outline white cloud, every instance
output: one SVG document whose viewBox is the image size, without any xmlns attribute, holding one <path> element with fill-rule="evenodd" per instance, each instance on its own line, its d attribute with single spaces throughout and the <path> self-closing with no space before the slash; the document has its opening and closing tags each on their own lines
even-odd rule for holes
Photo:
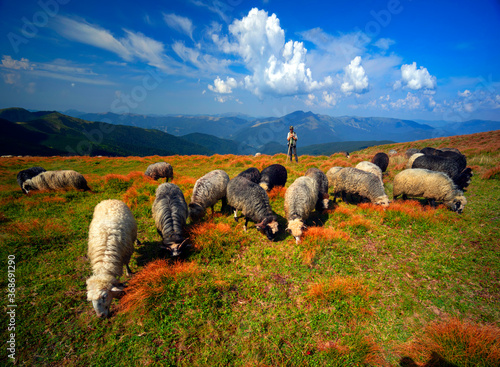
<svg viewBox="0 0 500 367">
<path fill-rule="evenodd" d="M 181 63 L 178 63 L 165 54 L 163 44 L 142 34 L 143 33 L 124 30 L 126 37 L 116 38 L 109 31 L 83 21 L 78 21 L 62 16 L 56 18 L 54 27 L 60 34 L 68 39 L 93 46 L 99 48 L 115 53 L 124 60 L 130 62 L 138 59 L 150 65 L 160 69 L 168 73 L 174 73 L 185 69 Z"/>
<path fill-rule="evenodd" d="M 192 21 L 188 18 L 176 15 L 177 14 L 163 14 L 164 19 L 167 25 L 171 28 L 179 32 L 183 33 L 187 35 L 193 40 L 193 31 L 194 29 Z"/>
<path fill-rule="evenodd" d="M 387 38 L 380 38 L 373 44 L 377 47 L 384 51 L 387 51 L 390 47 L 391 46 L 396 43 L 394 40 Z"/>
<path fill-rule="evenodd" d="M 214 81 L 214 85 L 208 85 L 208 89 L 216 93 L 224 94 L 228 94 L 232 93 L 232 89 L 237 87 L 237 83 L 235 79 L 231 77 L 227 77 L 225 82 L 221 79 L 218 76 Z"/>
<path fill-rule="evenodd" d="M 397 89 L 401 87 L 405 87 L 413 90 L 428 89 L 436 89 L 436 77 L 431 75 L 430 74 L 427 69 L 421 66 L 418 70 L 415 61 L 411 64 L 405 64 L 401 66 L 401 79 L 395 83 L 394 88 Z"/>
<path fill-rule="evenodd" d="M 466 90 L 468 89 L 464 90 L 464 92 L 460 92 L 459 90 L 458 95 L 461 97 L 470 97 L 472 93 L 471 94 L 470 90 Z"/>
<path fill-rule="evenodd" d="M 32 62 L 24 57 L 19 60 L 14 59 L 9 55 L 4 55 L 0 66 L 0 70 L 5 70 L 4 81 L 8 84 L 16 84 L 20 85 L 24 82 L 21 79 L 21 73 L 27 74 L 34 76 L 44 77 L 88 84 L 103 85 L 111 85 L 112 83 L 103 79 L 89 68 L 80 66 L 75 66 L 66 60 L 58 59 L 50 63 L 44 63 Z"/>
<path fill-rule="evenodd" d="M 281 28 L 279 19 L 273 13 L 270 17 L 266 11 L 253 8 L 248 14 L 240 20 L 236 20 L 228 27 L 232 40 L 227 37 L 222 38 L 217 35 L 212 35 L 212 39 L 224 52 L 239 55 L 243 60 L 245 66 L 253 74 L 245 76 L 244 81 L 245 87 L 260 98 L 265 94 L 284 96 L 303 94 L 331 85 L 333 79 L 327 78 L 322 82 L 314 80 L 310 69 L 306 65 L 306 57 L 307 51 L 304 47 L 303 43 L 291 40 L 285 43 L 285 31 Z"/>
<path fill-rule="evenodd" d="M 327 106 L 332 107 L 336 105 L 338 101 L 338 95 L 333 92 L 329 93 L 327 91 L 323 91 L 322 98 L 323 96 L 323 100 L 326 105 Z"/>
<path fill-rule="evenodd" d="M 341 86 L 341 90 L 347 95 L 349 95 L 354 92 L 354 93 L 361 94 L 367 92 L 369 87 L 369 82 L 364 69 L 361 65 L 361 56 L 356 56 L 350 63 L 349 65 L 344 68 L 345 73 L 344 77 L 344 81 Z"/>
</svg>

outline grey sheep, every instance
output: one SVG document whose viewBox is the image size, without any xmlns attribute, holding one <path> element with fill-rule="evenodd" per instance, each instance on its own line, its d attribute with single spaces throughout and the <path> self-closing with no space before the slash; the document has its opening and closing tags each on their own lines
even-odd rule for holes
<svg viewBox="0 0 500 367">
<path fill-rule="evenodd" d="M 261 175 L 260 171 L 256 168 L 255 167 L 251 167 L 239 173 L 238 176 L 244 177 L 257 184 L 259 184 L 261 179 Z"/>
<path fill-rule="evenodd" d="M 388 166 L 389 162 L 389 157 L 386 153 L 382 152 L 378 152 L 380 153 L 376 153 L 374 157 L 372 158 L 371 162 L 377 165 L 382 171 L 383 172 L 385 172 Z"/>
<path fill-rule="evenodd" d="M 166 178 L 167 183 L 169 179 L 173 179 L 174 175 L 173 174 L 173 170 L 172 166 L 168 163 L 164 162 L 158 162 L 148 166 L 145 172 L 145 176 L 151 177 L 152 179 L 157 180 L 160 178 Z"/>
<path fill-rule="evenodd" d="M 188 214 L 188 207 L 181 189 L 176 185 L 172 183 L 162 183 L 156 190 L 156 196 L 152 206 L 152 211 L 158 233 L 162 238 L 162 247 L 168 250 L 172 256 L 179 256 L 186 247 L 186 240 L 183 236 L 183 230 L 187 220 Z"/>
<path fill-rule="evenodd" d="M 206 208 L 211 207 L 213 215 L 214 212 L 214 205 L 220 200 L 222 200 L 222 209 L 226 208 L 227 200 L 227 185 L 229 181 L 229 176 L 224 170 L 213 170 L 197 180 L 194 186 L 191 201 L 188 207 L 189 215 L 193 220 L 199 220 L 204 216 Z"/>
<path fill-rule="evenodd" d="M 270 205 L 268 196 L 265 190 L 257 184 L 241 176 L 237 176 L 229 181 L 227 188 L 227 193 L 228 203 L 234 210 L 234 220 L 238 221 L 238 210 L 241 210 L 245 218 L 244 230 L 246 231 L 248 222 L 250 219 L 255 223 L 257 228 L 261 233 L 265 234 L 268 239 L 273 240 L 278 230 L 277 216 L 273 212 Z"/>
<path fill-rule="evenodd" d="M 31 179 L 41 173 L 46 171 L 43 167 L 35 166 L 36 167 L 31 167 L 27 169 L 20 171 L 17 175 L 17 181 L 23 192 L 27 194 L 28 193 L 23 187 L 24 182 L 29 179 Z"/>
<path fill-rule="evenodd" d="M 87 299 L 92 302 L 96 314 L 100 317 L 107 317 L 109 313 L 109 307 L 113 298 L 119 295 L 123 290 L 123 285 L 118 281 L 123 273 L 123 266 L 126 267 L 127 276 L 131 276 L 129 262 L 134 250 L 134 243 L 137 239 L 137 225 L 131 210 L 124 202 L 117 200 L 106 200 L 101 202 L 95 207 L 93 217 L 89 229 L 88 250 L 87 254 L 91 264 L 93 275 L 87 279 Z"/>
<path fill-rule="evenodd" d="M 315 167 L 311 167 L 306 171 L 305 176 L 311 177 L 313 179 L 318 197 L 317 196 L 316 210 L 328 209 L 329 199 L 328 189 L 329 185 L 328 179 L 326 175 L 319 169 Z"/>
<path fill-rule="evenodd" d="M 411 169 L 414 161 L 419 157 L 424 156 L 424 154 L 422 153 L 416 153 L 412 155 L 411 156 L 408 161 L 406 167 L 407 169 Z"/>
<path fill-rule="evenodd" d="M 336 172 L 332 177 L 334 200 L 335 201 L 337 195 L 341 194 L 344 201 L 345 201 L 346 194 L 357 195 L 369 199 L 371 203 L 385 207 L 387 207 L 390 202 L 385 192 L 383 184 L 378 177 L 370 173 L 351 167 L 346 167 Z"/>
<path fill-rule="evenodd" d="M 410 148 L 406 150 L 405 155 L 408 160 L 413 154 L 420 153 L 420 150 L 416 148 Z"/>
<path fill-rule="evenodd" d="M 333 182 L 334 176 L 338 171 L 339 171 L 345 167 L 336 166 L 329 169 L 326 174 L 328 181 L 329 188 L 330 187 L 334 185 L 334 180 Z"/>
<path fill-rule="evenodd" d="M 362 161 L 354 167 L 363 171 L 371 173 L 375 175 L 383 182 L 383 177 L 382 170 L 378 166 L 371 162 L 366 161 Z"/>
<path fill-rule="evenodd" d="M 304 222 L 309 216 L 314 209 L 316 204 L 318 195 L 316 189 L 316 185 L 312 178 L 307 176 L 302 176 L 295 180 L 286 191 L 284 205 L 285 213 L 288 224 L 286 231 L 290 233 L 295 239 L 298 244 L 306 228 Z"/>
<path fill-rule="evenodd" d="M 287 179 L 287 172 L 286 168 L 282 165 L 278 164 L 273 164 L 263 169 L 260 174 L 260 186 L 266 190 L 266 191 L 270 191 L 273 187 L 278 186 L 285 186 Z"/>
<path fill-rule="evenodd" d="M 423 197 L 431 201 L 431 205 L 435 206 L 435 201 L 441 201 L 453 211 L 462 213 L 467 201 L 463 194 L 463 192 L 456 187 L 451 179 L 446 174 L 425 169 L 408 169 L 402 171 L 395 176 L 393 184 L 393 198 L 395 199 L 402 195 L 404 200 L 408 197 Z"/>
<path fill-rule="evenodd" d="M 46 171 L 41 173 L 30 179 L 26 180 L 23 184 L 23 190 L 27 193 L 33 190 L 57 190 L 73 188 L 78 190 L 82 190 L 86 191 L 90 190 L 85 179 L 82 174 L 72 170 L 62 170 L 58 171 Z"/>
</svg>

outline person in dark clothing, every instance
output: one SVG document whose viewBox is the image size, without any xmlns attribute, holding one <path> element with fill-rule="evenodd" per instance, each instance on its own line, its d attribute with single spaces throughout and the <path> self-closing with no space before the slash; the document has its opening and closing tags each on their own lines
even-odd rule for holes
<svg viewBox="0 0 500 367">
<path fill-rule="evenodd" d="M 294 130 L 293 126 L 290 126 L 290 130 L 287 136 L 288 148 L 288 156 L 291 162 L 292 160 L 292 152 L 295 156 L 295 159 L 298 164 L 298 158 L 296 150 L 296 143 L 298 139 L 297 135 L 294 131 Z"/>
</svg>

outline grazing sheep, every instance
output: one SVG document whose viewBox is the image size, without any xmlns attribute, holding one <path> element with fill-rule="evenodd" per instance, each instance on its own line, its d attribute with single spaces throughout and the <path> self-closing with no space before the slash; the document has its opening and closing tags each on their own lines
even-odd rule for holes
<svg viewBox="0 0 500 367">
<path fill-rule="evenodd" d="M 439 149 L 443 152 L 450 151 L 460 154 L 462 154 L 458 149 L 454 148 L 450 148 L 444 147 L 446 148 L 441 148 Z"/>
<path fill-rule="evenodd" d="M 341 151 L 334 154 L 341 154 L 345 156 L 346 158 L 350 158 L 350 156 L 348 152 L 346 151 Z"/>
<path fill-rule="evenodd" d="M 451 179 L 446 174 L 425 169 L 407 169 L 397 174 L 394 179 L 393 186 L 393 198 L 395 199 L 402 194 L 404 200 L 408 197 L 423 197 L 430 200 L 432 206 L 435 206 L 435 201 L 441 201 L 453 211 L 462 213 L 467 201 L 463 194 L 463 192 L 456 187 Z"/>
<path fill-rule="evenodd" d="M 90 190 L 85 179 L 82 174 L 72 170 L 62 170 L 60 171 L 46 171 L 39 174 L 32 178 L 25 181 L 22 188 L 27 193 L 33 190 L 57 190 L 73 188 L 86 191 Z"/>
<path fill-rule="evenodd" d="M 316 210 L 328 209 L 329 199 L 328 188 L 329 184 L 327 176 L 322 171 L 315 167 L 311 167 L 306 171 L 305 176 L 311 177 L 315 183 L 315 186 L 318 197 L 317 196 Z"/>
<path fill-rule="evenodd" d="M 266 235 L 269 240 L 273 240 L 275 235 L 278 231 L 278 226 L 277 217 L 273 212 L 270 205 L 268 196 L 265 190 L 257 184 L 241 176 L 237 176 L 228 182 L 227 191 L 228 204 L 234 208 L 234 220 L 238 221 L 238 210 L 241 210 L 245 218 L 244 230 L 246 231 L 249 219 L 256 223 L 257 230 Z"/>
<path fill-rule="evenodd" d="M 411 156 L 417 153 L 420 153 L 420 150 L 416 148 L 409 148 L 405 153 L 406 158 L 409 159 L 410 159 Z"/>
<path fill-rule="evenodd" d="M 186 223 L 188 215 L 188 208 L 183 193 L 177 185 L 170 183 L 162 183 L 156 190 L 156 195 L 155 200 L 152 206 L 152 212 L 158 234 L 162 237 L 162 247 L 168 250 L 172 256 L 179 256 L 186 245 L 186 241 L 183 235 L 183 229 Z"/>
<path fill-rule="evenodd" d="M 383 172 L 385 172 L 388 166 L 389 162 L 389 157 L 386 153 L 380 152 L 379 152 L 372 158 L 371 162 L 378 166 L 382 171 Z"/>
<path fill-rule="evenodd" d="M 440 152 L 442 152 L 438 149 L 430 147 L 426 147 L 422 149 L 421 148 L 420 152 L 426 155 L 439 155 Z"/>
<path fill-rule="evenodd" d="M 470 179 L 472 175 L 472 171 L 470 168 L 466 170 L 462 169 L 463 163 L 459 157 L 456 159 L 443 157 L 436 155 L 424 155 L 416 158 L 413 162 L 411 168 L 421 168 L 444 173 L 449 176 L 458 187 L 462 190 L 470 184 Z"/>
<path fill-rule="evenodd" d="M 286 168 L 282 165 L 278 164 L 274 164 L 265 168 L 261 171 L 260 186 L 266 190 L 266 191 L 270 191 L 274 186 L 285 186 L 287 179 L 287 172 Z"/>
<path fill-rule="evenodd" d="M 189 215 L 193 220 L 200 220 L 204 215 L 206 208 L 211 207 L 213 215 L 214 212 L 214 205 L 222 198 L 222 209 L 225 209 L 227 203 L 226 192 L 227 185 L 229 181 L 229 176 L 224 170 L 213 170 L 196 181 L 191 198 L 191 201 L 188 207 Z"/>
<path fill-rule="evenodd" d="M 238 176 L 246 178 L 253 182 L 257 184 L 259 184 L 261 179 L 261 175 L 260 171 L 256 168 L 254 167 L 253 167 L 246 169 L 246 170 L 239 173 Z"/>
<path fill-rule="evenodd" d="M 318 195 L 316 189 L 316 185 L 313 179 L 307 176 L 303 176 L 296 179 L 287 190 L 285 196 L 285 201 L 284 206 L 286 218 L 288 222 L 288 226 L 286 230 L 288 232 L 294 237 L 297 243 L 299 243 L 305 229 L 304 221 L 309 217 L 310 213 L 314 210 L 317 200 Z"/>
<path fill-rule="evenodd" d="M 329 169 L 326 174 L 328 181 L 329 188 L 330 187 L 334 185 L 334 181 L 333 178 L 335 174 L 339 171 L 345 167 L 340 167 L 336 166 Z"/>
<path fill-rule="evenodd" d="M 132 275 L 128 264 L 134 250 L 134 243 L 137 239 L 137 225 L 131 210 L 124 202 L 117 200 L 103 200 L 95 207 L 93 217 L 89 228 L 88 251 L 88 257 L 90 261 L 93 275 L 87 279 L 87 300 L 91 302 L 98 317 L 107 317 L 109 313 L 109 307 L 113 298 L 119 295 L 123 290 L 123 285 L 118 281 L 123 273 L 123 268 L 125 264 L 127 276 Z"/>
<path fill-rule="evenodd" d="M 465 156 L 460 153 L 457 153 L 453 151 L 441 151 L 438 155 L 441 157 L 449 159 L 454 160 L 458 165 L 459 170 L 462 171 L 466 168 L 467 164 L 467 161 Z"/>
<path fill-rule="evenodd" d="M 367 172 L 374 174 L 383 182 L 383 177 L 382 170 L 378 166 L 373 163 L 367 161 L 363 161 L 359 163 L 354 167 L 361 170 Z"/>
<path fill-rule="evenodd" d="M 409 159 L 406 167 L 407 169 L 411 169 L 414 161 L 416 159 L 419 157 L 424 156 L 424 154 L 422 153 L 414 153 Z"/>
<path fill-rule="evenodd" d="M 378 177 L 370 173 L 351 167 L 346 167 L 335 173 L 332 177 L 334 197 L 334 202 L 337 195 L 341 194 L 344 201 L 347 193 L 361 196 L 363 198 L 367 198 L 371 203 L 385 207 L 387 207 L 390 202 L 385 192 L 383 184 Z"/>
<path fill-rule="evenodd" d="M 24 182 L 29 179 L 31 179 L 41 173 L 46 171 L 44 168 L 37 166 L 20 171 L 17 175 L 17 181 L 23 192 L 27 194 L 28 193 L 23 187 Z"/>
<path fill-rule="evenodd" d="M 146 176 L 153 178 L 154 180 L 158 180 L 160 178 L 166 178 L 166 182 L 168 182 L 169 178 L 173 180 L 173 170 L 172 166 L 168 163 L 164 162 L 158 162 L 148 166 L 144 174 Z"/>
</svg>

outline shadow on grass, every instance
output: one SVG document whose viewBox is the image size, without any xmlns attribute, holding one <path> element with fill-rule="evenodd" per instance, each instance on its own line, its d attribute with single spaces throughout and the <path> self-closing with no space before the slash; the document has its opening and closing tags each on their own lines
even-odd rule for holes
<svg viewBox="0 0 500 367">
<path fill-rule="evenodd" d="M 418 364 L 410 357 L 403 357 L 398 364 L 402 367 L 458 367 L 457 365 L 447 361 L 436 352 L 432 352 L 429 360 L 422 366 Z"/>
</svg>

